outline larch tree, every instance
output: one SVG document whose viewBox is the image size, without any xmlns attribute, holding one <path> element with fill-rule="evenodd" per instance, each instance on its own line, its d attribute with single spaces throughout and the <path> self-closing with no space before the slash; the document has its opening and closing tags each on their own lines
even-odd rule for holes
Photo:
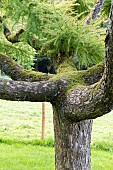
<svg viewBox="0 0 113 170">
<path fill-rule="evenodd" d="M 45 101 L 51 103 L 53 107 L 54 131 L 55 141 L 55 166 L 56 170 L 90 170 L 90 146 L 91 138 L 92 120 L 98 117 L 110 112 L 112 108 L 113 102 L 113 65 L 113 50 L 112 46 L 113 42 L 113 0 L 111 0 L 111 8 L 107 33 L 105 40 L 105 60 L 104 64 L 99 64 L 94 66 L 87 70 L 81 71 L 77 71 L 74 66 L 69 59 L 64 57 L 62 52 L 63 57 L 62 61 L 57 62 L 57 74 L 54 75 L 36 72 L 23 69 L 23 67 L 19 66 L 16 62 L 6 55 L 0 52 L 0 67 L 5 73 L 7 75 L 11 77 L 11 80 L 7 79 L 0 79 L 0 98 L 2 99 L 14 101 L 22 101 L 41 102 Z M 15 36 L 11 36 L 11 32 L 5 37 L 14 43 Z M 35 43 L 35 46 L 33 41 L 27 40 L 37 51 L 38 49 Z M 22 29 L 19 33 L 15 34 L 17 39 L 17 35 L 21 34 L 23 31 Z"/>
</svg>

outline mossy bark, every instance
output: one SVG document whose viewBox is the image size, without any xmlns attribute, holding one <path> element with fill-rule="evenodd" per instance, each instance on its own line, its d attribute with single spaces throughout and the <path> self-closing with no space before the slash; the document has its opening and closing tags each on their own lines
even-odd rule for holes
<svg viewBox="0 0 113 170">
<path fill-rule="evenodd" d="M 42 72 L 37 79 L 37 73 L 34 72 L 35 80 L 33 74 L 29 74 L 32 76 L 30 78 L 26 78 L 28 72 L 25 70 L 7 57 L 1 53 L 0 58 L 0 66 L 2 66 L 3 70 L 15 80 L 25 80 L 23 81 L 17 81 L 0 79 L 0 99 L 14 100 L 29 101 L 35 102 L 42 101 L 47 101 L 52 103 L 54 112 L 54 120 L 55 138 L 56 170 L 90 170 L 90 145 L 91 135 L 92 121 L 87 119 L 92 119 L 105 114 L 110 111 L 109 104 L 109 99 L 106 95 L 104 90 L 103 79 L 97 83 L 93 85 L 88 85 L 95 81 L 94 77 L 99 74 L 97 80 L 100 79 L 102 70 L 100 72 L 101 65 L 93 68 L 87 71 L 82 71 L 78 72 L 72 68 L 68 73 L 62 69 L 58 75 L 54 75 L 52 78 L 47 75 L 47 81 L 41 81 L 42 75 L 45 76 Z M 33 80 L 37 82 L 28 82 Z"/>
<path fill-rule="evenodd" d="M 11 100 L 34 101 L 48 101 L 52 103 L 54 112 L 54 119 L 55 141 L 56 169 L 57 170 L 90 170 L 90 149 L 91 131 L 92 121 L 90 120 L 103 115 L 107 113 L 112 109 L 113 105 L 113 42 L 113 0 L 112 1 L 112 5 L 107 33 L 106 40 L 105 38 L 106 55 L 105 66 L 103 76 L 101 75 L 102 71 L 101 66 L 91 68 L 90 70 L 78 72 L 71 67 L 69 72 L 67 74 L 66 69 L 63 73 L 63 67 L 59 69 L 61 69 L 60 73 L 51 78 L 51 75 L 46 77 L 43 73 L 38 76 L 35 72 L 28 77 L 28 73 L 9 59 L 4 55 L 0 53 L 0 66 L 5 70 L 6 74 L 11 75 L 11 78 L 15 80 L 25 80 L 23 81 L 16 81 L 0 79 L 0 98 L 5 99 Z M 43 80 L 44 77 L 46 81 L 40 81 Z M 38 81 L 36 82 L 28 82 L 30 81 Z M 96 81 L 94 80 L 96 76 Z M 37 76 L 34 78 L 32 77 Z"/>
<path fill-rule="evenodd" d="M 14 80 L 27 81 L 33 82 L 36 81 L 41 81 L 48 80 L 53 76 L 51 75 L 39 72 L 32 71 L 30 70 L 26 70 L 24 69 L 20 66 L 13 60 L 11 59 L 7 56 L 1 53 L 0 54 L 0 67 L 4 72 L 7 75 L 12 79 Z"/>
<path fill-rule="evenodd" d="M 57 96 L 63 92 L 66 87 L 67 83 L 65 80 L 51 81 L 33 82 L 18 81 L 14 81 L 6 79 L 0 79 L 0 98 L 2 99 L 16 101 L 27 101 L 38 102 L 45 101 L 50 102 L 56 98 L 59 97 Z"/>
</svg>

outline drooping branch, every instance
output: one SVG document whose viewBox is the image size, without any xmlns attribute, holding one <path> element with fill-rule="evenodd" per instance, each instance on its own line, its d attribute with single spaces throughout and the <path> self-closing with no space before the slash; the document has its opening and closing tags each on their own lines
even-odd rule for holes
<svg viewBox="0 0 113 170">
<path fill-rule="evenodd" d="M 40 102 L 44 101 L 51 102 L 56 97 L 62 93 L 63 93 L 67 85 L 67 82 L 63 79 L 54 81 L 50 81 L 34 82 L 16 81 L 5 79 L 0 79 L 0 99 L 10 100 L 15 101 L 25 101 Z"/>
<path fill-rule="evenodd" d="M 12 43 L 17 43 L 21 41 L 19 39 L 22 33 L 26 31 L 23 29 L 21 29 L 17 32 L 13 34 L 11 32 L 8 27 L 4 26 L 4 34 L 7 40 Z M 27 42 L 28 44 L 37 51 L 40 49 L 38 45 L 36 43 L 37 40 L 36 37 L 33 38 L 29 41 L 28 39 Z"/>
<path fill-rule="evenodd" d="M 32 81 L 37 81 L 50 80 L 48 79 L 52 77 L 52 75 L 49 75 L 44 73 L 38 72 L 27 70 L 24 69 L 20 66 L 14 61 L 7 56 L 3 54 L 0 54 L 0 67 L 5 73 L 7 75 L 12 79 L 15 80 Z"/>
<path fill-rule="evenodd" d="M 21 29 L 17 32 L 13 34 L 11 32 L 9 28 L 5 25 L 3 31 L 4 34 L 6 39 L 10 42 L 13 43 L 17 43 L 21 41 L 19 39 L 22 33 L 26 31 L 23 29 Z M 39 50 L 38 46 L 36 46 L 36 42 L 35 41 L 37 40 L 34 39 L 30 41 L 28 41 L 28 43 L 29 45 L 36 50 Z M 0 16 L 0 22 L 2 25 L 5 16 L 3 17 Z"/>
<path fill-rule="evenodd" d="M 16 43 L 19 42 L 20 35 L 25 31 L 23 29 L 20 29 L 17 33 L 13 34 L 11 32 L 5 25 L 4 28 L 4 34 L 7 40 L 12 43 Z"/>
<path fill-rule="evenodd" d="M 9 28 L 5 25 L 3 31 L 4 29 L 4 34 L 7 40 L 12 43 L 16 43 L 19 42 L 20 35 L 25 31 L 22 29 L 21 29 L 17 32 L 13 34 L 11 32 Z M 6 20 L 6 16 L 2 16 L 2 18 L 0 15 L 0 23 L 2 24 L 4 20 L 5 18 Z"/>
<path fill-rule="evenodd" d="M 11 33 L 10 29 L 6 26 L 4 26 L 4 34 L 7 40 L 12 43 L 17 43 L 21 41 L 19 39 L 22 33 L 26 31 L 23 29 L 21 29 L 17 32 L 13 34 Z M 33 39 L 29 41 L 29 39 L 27 42 L 29 45 L 37 51 L 40 49 L 38 45 L 36 43 L 37 40 L 35 36 L 33 37 L 35 38 L 31 38 Z M 0 22 L 2 23 L 2 18 L 0 18 Z"/>
</svg>

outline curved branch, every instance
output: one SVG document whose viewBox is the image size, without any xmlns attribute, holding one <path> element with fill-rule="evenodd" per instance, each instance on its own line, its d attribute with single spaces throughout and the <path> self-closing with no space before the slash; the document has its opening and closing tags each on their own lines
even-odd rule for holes
<svg viewBox="0 0 113 170">
<path fill-rule="evenodd" d="M 31 71 L 23 69 L 22 67 L 18 65 L 15 61 L 11 59 L 7 56 L 3 54 L 0 54 L 0 67 L 5 73 L 7 75 L 10 77 L 11 77 L 11 79 L 15 80 L 32 81 L 39 81 L 48 80 L 54 76 L 51 74 L 47 74 L 39 72 Z M 79 71 L 78 73 L 79 75 L 79 72 L 81 72 L 83 79 L 85 82 L 85 83 L 89 85 L 99 81 L 102 76 L 104 67 L 104 64 L 102 63 L 100 64 L 99 64 L 90 68 L 90 69 L 83 71 Z M 74 73 L 75 72 L 77 71 L 73 71 L 73 75 Z M 69 75 L 70 71 L 68 74 Z M 72 72 L 71 73 L 72 75 Z"/>
<path fill-rule="evenodd" d="M 31 81 L 37 81 L 50 80 L 48 79 L 52 77 L 52 75 L 49 75 L 44 73 L 32 71 L 26 70 L 24 69 L 20 66 L 14 61 L 7 56 L 3 54 L 0 54 L 0 67 L 4 72 L 4 73 L 10 77 L 12 78 L 10 79 L 16 80 Z"/>
<path fill-rule="evenodd" d="M 85 87 L 79 88 L 77 88 L 71 92 L 69 94 L 66 98 L 65 101 L 65 105 L 67 101 L 68 104 L 66 104 L 71 106 L 70 110 L 68 109 L 69 114 L 65 114 L 67 115 L 73 120 L 80 121 L 86 119 L 93 119 L 95 118 L 103 115 L 110 112 L 112 110 L 113 106 L 113 0 L 112 0 L 111 7 L 110 15 L 109 20 L 108 28 L 107 29 L 107 33 L 105 41 L 105 50 L 106 54 L 105 59 L 105 64 L 104 73 L 101 80 L 97 83 L 93 85 Z"/>
<path fill-rule="evenodd" d="M 9 42 L 14 43 L 20 42 L 20 40 L 19 39 L 22 33 L 26 31 L 24 29 L 20 29 L 19 31 L 13 34 L 11 32 L 8 27 L 4 26 L 4 34 L 6 38 Z M 27 43 L 33 48 L 37 51 L 40 49 L 39 47 L 36 43 L 36 41 L 37 41 L 35 37 L 34 38 L 33 37 L 31 41 L 27 40 Z M 0 18 L 0 22 L 2 23 L 2 18 Z"/>
<path fill-rule="evenodd" d="M 79 121 L 87 119 L 93 119 L 103 115 L 110 112 L 112 110 L 113 106 L 113 0 L 112 0 L 109 21 L 106 38 L 105 41 L 105 50 L 106 54 L 105 59 L 105 63 L 104 72 L 102 78 L 98 83 L 84 87 L 78 87 L 74 90 L 70 92 L 69 93 L 64 99 L 64 103 L 65 115 L 69 118 L 74 121 Z M 68 106 L 70 106 L 69 110 L 68 107 Z"/>
<path fill-rule="evenodd" d="M 109 21 L 107 29 L 107 32 L 105 40 L 105 66 L 103 78 L 103 81 L 105 85 L 103 86 L 105 86 L 105 90 L 108 95 L 108 96 L 110 99 L 110 103 L 112 106 L 113 99 L 112 95 L 113 97 L 113 0 L 111 0 L 111 8 L 109 17 Z"/>
<path fill-rule="evenodd" d="M 1 99 L 16 101 L 14 100 L 19 101 L 17 100 L 24 101 L 40 102 L 45 101 L 50 102 L 56 97 L 62 93 L 63 93 L 67 85 L 67 82 L 63 79 L 54 81 L 50 81 L 34 82 L 15 81 L 14 81 L 6 79 L 0 79 L 0 99 Z"/>
<path fill-rule="evenodd" d="M 25 31 L 22 29 L 20 29 L 17 33 L 13 34 L 11 32 L 5 25 L 4 28 L 4 34 L 6 38 L 9 42 L 14 43 L 21 42 L 19 41 L 20 35 Z"/>
<path fill-rule="evenodd" d="M 19 39 L 22 33 L 26 31 L 23 29 L 21 29 L 17 32 L 13 34 L 11 32 L 9 28 L 5 25 L 4 28 L 4 34 L 6 38 L 9 42 L 14 43 L 20 42 L 20 40 Z M 40 49 L 38 45 L 36 45 L 36 40 L 37 42 L 36 37 L 34 37 L 34 39 L 33 37 L 31 41 L 27 40 L 27 43 L 33 48 L 37 51 Z M 0 23 L 3 23 L 3 18 L 5 18 L 5 16 L 3 17 L 0 16 Z"/>
<path fill-rule="evenodd" d="M 65 100 L 65 103 L 64 103 L 66 111 L 67 112 L 69 112 L 65 114 L 68 115 L 69 118 L 74 121 L 79 121 L 89 119 L 93 119 L 103 115 L 110 112 L 112 110 L 113 102 L 112 105 L 110 100 L 111 100 L 108 95 L 108 94 L 105 93 L 105 89 L 103 84 L 101 81 L 95 84 L 90 86 L 84 87 L 79 88 L 79 87 L 69 93 Z M 68 109 L 68 105 L 70 105 L 70 109 Z"/>
<path fill-rule="evenodd" d="M 109 103 L 104 92 L 104 89 L 100 88 L 102 87 L 100 82 L 91 86 L 85 86 L 81 88 L 79 87 L 75 88 L 75 90 L 68 93 L 68 96 L 65 92 L 71 87 L 70 84 L 71 78 L 73 82 L 74 80 L 74 86 L 78 86 L 78 81 L 83 83 L 84 85 L 84 80 L 88 83 L 86 84 L 91 84 L 98 80 L 102 74 L 103 70 L 103 64 L 99 64 L 99 65 L 93 67 L 89 69 L 90 70 L 75 72 L 77 71 L 70 71 L 67 75 L 65 71 L 58 75 L 55 75 L 56 78 L 52 80 L 40 82 L 21 82 L 15 81 L 17 82 L 6 80 L 1 80 L 0 83 L 0 98 L 10 100 L 34 101 L 48 101 L 52 103 L 54 101 L 59 99 L 58 96 L 62 94 L 62 97 L 65 96 L 64 103 L 64 107 L 68 113 L 66 115 L 70 118 L 75 121 L 78 121 L 86 119 L 95 118 L 99 116 L 104 114 L 110 110 L 110 107 L 108 107 L 108 103 Z M 14 61 L 10 59 L 6 56 L 2 54 L 0 54 L 0 64 L 5 72 L 12 76 L 14 80 L 36 81 L 40 80 L 38 79 L 36 75 L 38 73 L 34 72 L 33 71 L 34 75 L 31 74 L 29 78 L 26 77 L 27 74 L 25 70 L 14 62 Z M 42 75 L 39 75 L 40 79 L 42 79 Z M 65 77 L 66 80 L 63 80 L 62 77 Z M 33 79 L 33 76 L 35 76 L 35 79 Z M 68 106 L 70 106 L 70 109 L 68 109 Z M 103 102 L 104 104 L 105 107 L 103 107 Z M 42 73 L 44 77 L 45 74 Z M 54 100 L 55 96 L 57 98 Z M 97 78 L 95 81 L 95 77 Z M 46 77 L 50 78 L 49 76 Z"/>
</svg>

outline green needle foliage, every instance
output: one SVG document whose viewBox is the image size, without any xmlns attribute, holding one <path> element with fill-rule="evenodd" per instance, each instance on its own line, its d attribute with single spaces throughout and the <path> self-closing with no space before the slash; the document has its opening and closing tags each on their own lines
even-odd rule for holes
<svg viewBox="0 0 113 170">
<path fill-rule="evenodd" d="M 68 58 L 75 58 L 75 55 L 78 62 L 79 66 L 81 65 L 90 66 L 99 62 L 102 61 L 104 54 L 103 47 L 103 42 L 99 34 L 96 29 L 92 29 L 92 28 L 90 25 L 89 27 L 84 25 L 84 22 L 79 21 L 76 19 L 71 17 L 63 16 L 62 19 L 63 17 L 62 21 L 60 20 L 53 23 L 51 23 L 51 27 L 49 24 L 48 27 L 44 29 L 45 36 L 43 40 L 42 52 L 46 52 L 47 55 L 55 61 L 53 62 L 57 62 L 57 64 L 60 62 L 62 62 Z"/>
<path fill-rule="evenodd" d="M 94 4 L 93 0 L 92 2 L 88 0 L 83 1 L 85 0 L 75 0 L 73 3 L 72 9 L 74 13 L 74 15 L 79 14 L 80 14 L 80 17 L 78 18 L 82 18 L 90 13 L 91 8 Z"/>
<path fill-rule="evenodd" d="M 106 17 L 108 18 L 111 5 L 111 1 L 110 0 L 106 0 L 102 8 L 102 13 L 104 16 L 108 16 Z"/>
<path fill-rule="evenodd" d="M 85 2 L 79 0 L 75 1 L 71 0 L 65 5 L 63 3 L 59 4 L 51 4 L 50 1 L 44 2 L 37 0 L 32 1 L 28 0 L 24 1 L 20 0 L 14 0 L 12 3 L 12 0 L 8 0 L 6 1 L 2 0 L 2 7 L 3 15 L 7 15 L 3 25 L 9 21 L 10 29 L 12 30 L 15 28 L 22 28 L 26 31 L 20 37 L 21 42 L 21 46 L 10 44 L 10 49 L 7 53 L 16 58 L 21 55 L 23 57 L 19 57 L 24 66 L 26 61 L 32 66 L 33 57 L 30 56 L 34 54 L 31 47 L 30 49 L 28 43 L 35 49 L 37 54 L 45 54 L 55 62 L 56 66 L 69 58 L 76 63 L 78 69 L 82 64 L 88 67 L 97 63 L 103 60 L 104 52 L 104 48 L 103 41 L 96 26 L 84 26 L 85 19 L 80 19 L 81 13 L 87 13 L 91 6 L 91 2 L 90 4 L 88 0 L 85 4 Z M 4 40 L 0 40 L 0 49 L 4 52 L 8 45 Z M 76 15 L 73 15 L 73 10 L 76 10 Z M 15 50 L 15 48 L 18 52 L 18 54 Z"/>
</svg>

